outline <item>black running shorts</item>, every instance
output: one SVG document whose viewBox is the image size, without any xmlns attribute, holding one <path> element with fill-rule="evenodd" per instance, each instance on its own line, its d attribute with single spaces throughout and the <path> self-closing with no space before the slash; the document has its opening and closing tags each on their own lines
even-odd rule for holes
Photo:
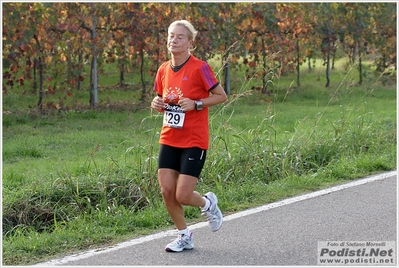
<svg viewBox="0 0 399 268">
<path fill-rule="evenodd" d="M 160 144 L 160 149 L 158 163 L 158 168 L 166 168 L 175 170 L 182 174 L 193 176 L 198 178 L 203 168 L 205 162 L 206 156 L 206 150 L 197 147 L 189 148 L 178 148 Z"/>
</svg>

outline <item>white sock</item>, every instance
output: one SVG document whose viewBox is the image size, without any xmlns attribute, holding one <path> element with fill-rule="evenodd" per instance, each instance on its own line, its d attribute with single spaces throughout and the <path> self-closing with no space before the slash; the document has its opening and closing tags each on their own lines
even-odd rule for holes
<svg viewBox="0 0 399 268">
<path fill-rule="evenodd" d="M 204 207 L 202 207 L 203 212 L 204 211 L 207 211 L 209 209 L 210 205 L 211 205 L 210 200 L 205 197 L 203 197 L 206 203 Z"/>
<path fill-rule="evenodd" d="M 190 232 L 188 228 L 181 230 L 179 230 L 179 234 L 182 235 L 190 236 Z"/>
</svg>

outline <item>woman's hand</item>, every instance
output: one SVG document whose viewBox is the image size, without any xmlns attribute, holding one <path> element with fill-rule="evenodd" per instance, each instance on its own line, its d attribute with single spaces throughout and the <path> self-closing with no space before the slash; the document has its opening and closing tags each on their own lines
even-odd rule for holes
<svg viewBox="0 0 399 268">
<path fill-rule="evenodd" d="M 178 102 L 178 105 L 180 105 L 182 109 L 186 112 L 188 111 L 195 110 L 195 101 L 188 98 L 183 98 L 185 97 L 181 98 L 180 98 Z"/>
<path fill-rule="evenodd" d="M 151 104 L 151 108 L 158 111 L 159 112 L 163 112 L 164 110 L 165 104 L 162 98 L 158 96 L 157 96 L 152 100 Z"/>
</svg>

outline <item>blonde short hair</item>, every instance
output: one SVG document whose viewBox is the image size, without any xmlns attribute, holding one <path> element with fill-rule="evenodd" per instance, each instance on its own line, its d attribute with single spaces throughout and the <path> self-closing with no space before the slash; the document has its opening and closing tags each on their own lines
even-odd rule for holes
<svg viewBox="0 0 399 268">
<path fill-rule="evenodd" d="M 168 29 L 168 33 L 170 29 L 175 26 L 184 26 L 188 31 L 189 32 L 188 35 L 189 40 L 194 41 L 198 32 L 197 32 L 192 24 L 186 20 L 178 20 L 171 23 Z"/>
</svg>

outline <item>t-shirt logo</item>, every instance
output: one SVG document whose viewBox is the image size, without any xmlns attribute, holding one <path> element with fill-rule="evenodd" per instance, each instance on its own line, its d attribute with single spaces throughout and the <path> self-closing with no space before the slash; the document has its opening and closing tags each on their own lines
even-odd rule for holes
<svg viewBox="0 0 399 268">
<path fill-rule="evenodd" d="M 168 87 L 170 88 L 166 89 L 163 100 L 164 100 L 165 103 L 172 104 L 177 104 L 179 100 L 179 99 L 183 97 L 183 93 L 182 93 L 180 88 L 174 87 Z"/>
</svg>

